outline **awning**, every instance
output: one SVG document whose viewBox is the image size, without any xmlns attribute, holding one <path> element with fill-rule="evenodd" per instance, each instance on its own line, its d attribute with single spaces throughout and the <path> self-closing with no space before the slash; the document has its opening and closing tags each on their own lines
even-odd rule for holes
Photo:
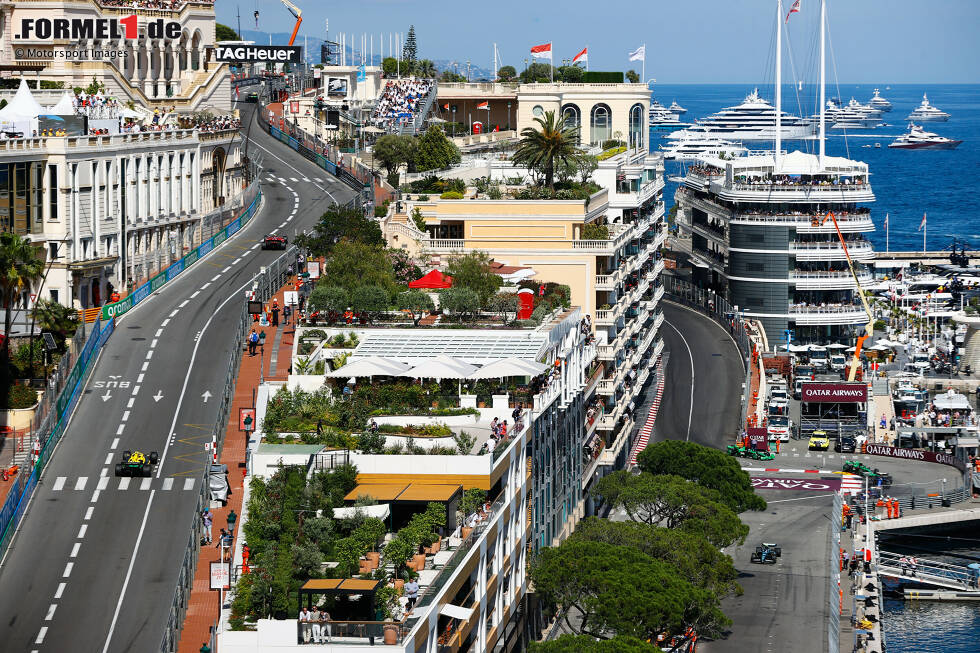
<svg viewBox="0 0 980 653">
<path fill-rule="evenodd" d="M 427 379 L 468 379 L 477 370 L 476 366 L 457 359 L 446 356 L 438 356 L 434 358 L 422 361 L 410 369 L 400 373 L 399 376 L 412 378 Z"/>
<path fill-rule="evenodd" d="M 535 376 L 547 370 L 549 366 L 539 363 L 511 357 L 495 361 L 485 365 L 471 374 L 468 378 L 473 379 L 504 378 L 510 377 Z"/>
<path fill-rule="evenodd" d="M 389 502 L 395 499 L 408 487 L 409 483 L 400 483 L 396 484 L 360 484 L 344 497 L 344 501 L 353 501 L 362 496 L 369 496 L 379 502 Z"/>
<path fill-rule="evenodd" d="M 936 408 L 942 410 L 970 410 L 970 405 L 967 397 L 954 391 L 950 390 L 947 393 L 936 395 L 933 402 Z"/>
<path fill-rule="evenodd" d="M 438 484 L 428 485 L 417 483 L 413 483 L 397 497 L 397 502 L 445 502 L 450 501 L 457 495 L 462 493 L 462 485 L 454 484 Z"/>
<path fill-rule="evenodd" d="M 410 288 L 431 289 L 443 289 L 452 287 L 452 278 L 438 270 L 433 270 L 428 273 L 419 279 L 412 281 L 408 284 Z"/>
<path fill-rule="evenodd" d="M 384 520 L 390 515 L 390 505 L 387 503 L 365 506 L 356 506 L 333 508 L 333 517 L 337 519 L 354 518 L 358 512 L 368 517 L 372 517 Z"/>
<path fill-rule="evenodd" d="M 446 603 L 440 607 L 440 614 L 454 618 L 465 620 L 469 620 L 473 613 L 473 609 Z"/>
<path fill-rule="evenodd" d="M 362 358 L 354 357 L 345 365 L 327 374 L 330 378 L 385 376 L 397 376 L 408 369 L 408 365 L 402 362 L 375 356 L 367 356 Z"/>
</svg>

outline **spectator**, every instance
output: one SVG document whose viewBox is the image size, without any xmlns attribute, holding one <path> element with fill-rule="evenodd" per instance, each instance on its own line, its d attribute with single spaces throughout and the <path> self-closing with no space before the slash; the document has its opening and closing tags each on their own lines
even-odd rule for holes
<svg viewBox="0 0 980 653">
<path fill-rule="evenodd" d="M 419 586 L 417 581 L 413 578 L 408 581 L 404 586 L 405 595 L 407 599 L 406 612 L 411 612 L 418 598 Z"/>
</svg>

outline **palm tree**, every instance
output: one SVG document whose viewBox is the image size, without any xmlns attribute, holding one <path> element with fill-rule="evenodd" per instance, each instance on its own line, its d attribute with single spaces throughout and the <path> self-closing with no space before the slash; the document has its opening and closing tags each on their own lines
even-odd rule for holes
<svg viewBox="0 0 980 653">
<path fill-rule="evenodd" d="M 30 240 L 9 232 L 2 232 L 0 236 L 0 296 L 5 312 L 4 321 L 5 335 L 9 336 L 11 329 L 13 308 L 24 290 L 30 288 L 32 283 L 42 276 L 44 264 Z M 5 364 L 9 359 L 9 337 L 5 337 L 0 352 L 0 360 Z"/>
<path fill-rule="evenodd" d="M 530 170 L 534 170 L 544 175 L 546 185 L 553 191 L 556 168 L 562 165 L 577 166 L 581 154 L 576 145 L 579 135 L 579 127 L 557 117 L 555 111 L 547 111 L 543 117 L 534 118 L 541 128 L 527 127 L 522 130 L 520 141 L 513 157 L 514 163 L 525 166 Z"/>
<path fill-rule="evenodd" d="M 74 334 L 78 324 L 79 316 L 78 312 L 75 308 L 67 307 L 55 301 L 40 299 L 36 303 L 32 313 L 40 330 L 52 333 L 60 350 L 63 346 L 65 341 Z"/>
<path fill-rule="evenodd" d="M 434 63 L 430 60 L 424 59 L 416 63 L 417 76 L 423 78 L 430 79 L 434 79 L 437 77 L 438 73 Z"/>
</svg>

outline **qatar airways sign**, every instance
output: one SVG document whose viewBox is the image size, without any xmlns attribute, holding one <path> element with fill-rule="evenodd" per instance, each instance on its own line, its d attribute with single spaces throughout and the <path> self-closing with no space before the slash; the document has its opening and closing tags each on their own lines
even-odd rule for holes
<svg viewBox="0 0 980 653">
<path fill-rule="evenodd" d="M 877 444 L 866 444 L 866 454 L 935 463 L 953 466 L 962 471 L 965 469 L 965 465 L 962 461 L 951 455 L 943 453 L 936 453 L 914 449 L 906 449 Z"/>
<path fill-rule="evenodd" d="M 867 402 L 868 387 L 863 383 L 803 383 L 801 393 L 801 402 L 853 403 L 862 403 Z"/>
<path fill-rule="evenodd" d="M 14 39 L 35 42 L 39 41 L 62 40 L 76 41 L 87 40 L 108 40 L 125 39 L 134 40 L 138 38 L 138 17 L 134 14 L 123 18 L 20 18 L 19 31 L 14 31 Z M 154 39 L 176 40 L 180 38 L 182 31 L 181 23 L 174 21 L 169 21 L 160 18 L 146 21 L 145 25 L 147 38 Z"/>
</svg>

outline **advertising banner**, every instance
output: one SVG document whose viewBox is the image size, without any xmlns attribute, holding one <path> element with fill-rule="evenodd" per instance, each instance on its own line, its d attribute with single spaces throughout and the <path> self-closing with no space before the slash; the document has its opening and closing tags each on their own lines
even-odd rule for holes
<svg viewBox="0 0 980 653">
<path fill-rule="evenodd" d="M 213 250 L 214 246 L 213 239 L 209 239 L 201 244 L 198 248 L 199 256 L 204 257 Z"/>
<path fill-rule="evenodd" d="M 223 562 L 211 562 L 210 563 L 210 590 L 230 589 L 230 564 Z"/>
<path fill-rule="evenodd" d="M 754 490 L 776 490 L 833 492 L 840 489 L 841 483 L 840 478 L 803 478 L 751 477 Z"/>
<path fill-rule="evenodd" d="M 102 309 L 101 317 L 104 321 L 123 314 L 132 308 L 133 304 L 132 296 L 129 296 L 118 302 L 104 305 Z"/>
<path fill-rule="evenodd" d="M 199 253 L 197 249 L 194 249 L 187 254 L 183 257 L 182 262 L 185 268 L 196 262 L 199 258 Z"/>
<path fill-rule="evenodd" d="M 298 63 L 302 60 L 301 47 L 293 46 L 221 45 L 216 45 L 214 49 L 215 60 L 219 62 L 227 62 L 236 63 L 249 62 Z"/>
<path fill-rule="evenodd" d="M 183 260 L 179 260 L 168 268 L 165 273 L 167 281 L 169 281 L 173 279 L 181 273 L 184 269 L 184 264 Z"/>
<path fill-rule="evenodd" d="M 802 383 L 801 402 L 848 403 L 864 403 L 868 401 L 868 389 L 865 383 L 817 383 Z"/>
<path fill-rule="evenodd" d="M 151 279 L 151 290 L 154 292 L 160 288 L 167 282 L 166 273 L 160 273 Z"/>
<path fill-rule="evenodd" d="M 137 304 L 141 301 L 149 296 L 151 292 L 151 282 L 147 282 L 134 291 L 131 296 L 132 300 L 132 304 L 135 306 Z"/>
<path fill-rule="evenodd" d="M 328 97 L 346 97 L 348 93 L 348 82 L 347 78 L 329 77 L 327 83 L 327 93 Z"/>
<path fill-rule="evenodd" d="M 907 449 L 878 444 L 866 444 L 866 453 L 872 455 L 935 463 L 953 466 L 961 471 L 965 470 L 965 463 L 951 455 L 943 453 L 937 453 L 912 449 Z"/>
</svg>

